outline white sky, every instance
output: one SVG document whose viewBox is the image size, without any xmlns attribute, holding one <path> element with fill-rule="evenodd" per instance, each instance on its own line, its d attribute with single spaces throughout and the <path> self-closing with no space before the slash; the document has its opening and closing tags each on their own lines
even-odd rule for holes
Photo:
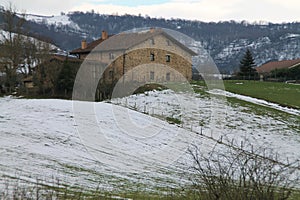
<svg viewBox="0 0 300 200">
<path fill-rule="evenodd" d="M 150 17 L 179 18 L 204 21 L 207 22 L 212 21 L 219 22 L 217 21 L 235 20 L 237 21 L 246 20 L 250 22 L 258 21 L 279 22 L 291 22 L 300 21 L 300 0 L 145 0 L 122 0 L 124 1 L 118 0 L 0 0 L 0 5 L 6 7 L 10 1 L 19 11 L 26 11 L 26 13 L 48 15 L 58 15 L 62 12 L 77 11 L 89 11 L 93 10 L 102 14 L 114 14 L 118 13 L 120 15 L 127 13 L 136 15 L 141 14 L 142 16 L 149 15 Z"/>
</svg>

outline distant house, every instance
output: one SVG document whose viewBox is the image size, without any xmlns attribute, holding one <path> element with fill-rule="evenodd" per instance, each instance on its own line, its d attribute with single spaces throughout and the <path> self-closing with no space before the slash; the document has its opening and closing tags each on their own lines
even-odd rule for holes
<svg viewBox="0 0 300 200">
<path fill-rule="evenodd" d="M 29 89 L 34 88 L 33 76 L 31 76 L 33 75 L 29 76 L 25 78 L 22 79 L 23 84 L 25 88 Z"/>
<path fill-rule="evenodd" d="M 259 73 L 260 77 L 261 80 L 278 81 L 297 80 L 299 80 L 299 75 L 300 59 L 296 59 L 294 60 L 272 61 L 264 64 L 256 68 L 257 72 Z"/>
<path fill-rule="evenodd" d="M 110 36 L 103 30 L 101 38 L 90 43 L 87 43 L 84 39 L 81 43 L 81 47 L 73 50 L 69 53 L 75 55 L 80 59 L 96 60 L 109 65 L 103 74 L 102 81 L 107 84 L 112 84 L 122 79 L 124 81 L 147 82 L 151 81 L 156 82 L 176 81 L 191 80 L 192 78 L 192 56 L 197 54 L 185 46 L 163 30 L 158 28 L 151 28 L 147 30 L 139 32 L 131 32 Z M 141 66 L 146 65 L 148 66 L 140 69 L 136 66 Z M 95 47 L 101 44 L 101 48 L 97 48 Z M 158 66 L 169 66 L 167 67 L 155 67 Z"/>
<path fill-rule="evenodd" d="M 291 60 L 275 61 L 269 62 L 262 65 L 256 68 L 257 72 L 260 74 L 268 74 L 272 71 L 276 69 L 290 69 L 292 68 L 300 65 L 300 59 L 294 59 L 296 60 Z"/>
<path fill-rule="evenodd" d="M 54 93 L 54 91 L 58 85 L 58 79 L 65 62 L 68 61 L 68 62 L 72 69 L 71 72 L 76 73 L 82 61 L 82 60 L 79 59 L 75 57 L 71 57 L 64 55 L 54 54 L 49 56 L 49 58 L 35 67 L 33 75 L 31 75 L 22 79 L 23 84 L 26 91 L 30 93 L 35 93 L 39 91 L 37 90 L 43 90 L 39 92 L 45 93 L 50 92 Z"/>
</svg>

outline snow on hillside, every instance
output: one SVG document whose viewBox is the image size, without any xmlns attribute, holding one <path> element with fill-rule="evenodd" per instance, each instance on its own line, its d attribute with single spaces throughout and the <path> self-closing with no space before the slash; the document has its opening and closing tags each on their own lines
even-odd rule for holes
<svg viewBox="0 0 300 200">
<path fill-rule="evenodd" d="M 228 57 L 234 56 L 239 54 L 242 50 L 243 51 L 248 48 L 251 49 L 258 49 L 266 45 L 271 44 L 271 39 L 270 41 L 269 37 L 261 37 L 254 41 L 251 41 L 247 39 L 243 39 L 235 40 L 232 42 L 221 51 L 216 57 L 221 59 L 225 59 Z"/>
<path fill-rule="evenodd" d="M 186 94 L 181 97 L 170 90 L 159 92 L 149 92 L 146 94 L 134 95 L 121 99 L 115 99 L 111 102 L 118 105 L 122 105 L 127 107 L 154 115 L 176 118 L 183 120 L 183 128 L 197 132 L 201 132 L 207 136 L 211 136 L 218 141 L 221 137 L 230 141 L 233 139 L 239 142 L 247 137 L 253 144 L 260 145 L 266 145 L 275 149 L 285 158 L 288 157 L 294 160 L 300 160 L 300 153 L 298 150 L 300 147 L 300 138 L 298 133 L 300 132 L 299 121 L 300 111 L 281 108 L 277 105 L 270 104 L 263 104 L 263 102 L 244 97 L 244 99 L 239 96 L 232 96 L 243 100 L 247 99 L 256 105 L 248 104 L 231 104 L 226 98 L 219 95 L 209 97 L 204 97 L 199 95 L 191 96 Z M 272 109 L 278 109 L 284 112 L 273 112 Z M 264 107 L 268 105 L 271 109 Z M 258 106 L 255 104 L 263 105 L 265 106 Z"/>
<path fill-rule="evenodd" d="M 2 42 L 8 39 L 9 37 L 9 32 L 7 31 L 3 31 L 5 30 L 0 29 L 0 42 Z M 39 40 L 33 37 L 29 37 L 25 35 L 21 35 L 24 37 L 22 38 L 28 39 L 32 42 L 34 43 L 43 42 L 41 43 L 46 43 L 46 42 Z M 53 44 L 50 43 L 50 47 L 52 50 L 56 50 L 61 52 L 62 50 Z M 16 33 L 12 33 L 12 37 L 15 37 Z"/>
<path fill-rule="evenodd" d="M 299 48 L 299 23 L 292 23 L 274 24 L 266 22 L 257 22 L 250 24 L 243 22 L 232 22 L 208 23 L 177 19 L 170 20 L 149 18 L 145 17 L 144 19 L 137 16 L 123 15 L 125 16 L 97 14 L 90 12 L 84 13 L 75 11 L 65 14 L 63 13 L 59 16 L 42 16 L 31 14 L 27 14 L 27 19 L 43 25 L 40 30 L 39 26 L 34 26 L 32 31 L 37 34 L 46 35 L 58 44 L 61 48 L 70 50 L 78 47 L 73 42 L 79 38 L 85 38 L 90 41 L 98 38 L 102 30 L 106 30 L 110 34 L 116 34 L 124 31 L 147 26 L 152 27 L 167 27 L 179 31 L 188 35 L 196 40 L 201 42 L 206 50 L 210 53 L 216 64 L 222 72 L 233 73 L 237 71 L 239 62 L 243 55 L 246 48 L 249 48 L 253 54 L 257 65 L 260 65 L 271 60 L 296 59 L 300 57 Z M 70 38 L 69 40 L 61 39 L 63 35 Z M 44 25 L 48 26 L 49 30 L 45 30 Z"/>
<path fill-rule="evenodd" d="M 9 32 L 5 31 L 1 29 L 0 30 L 0 40 L 1 42 L 6 41 L 4 40 L 9 38 Z M 16 36 L 15 35 L 15 33 L 12 33 L 12 37 Z"/>
<path fill-rule="evenodd" d="M 300 158 L 299 115 L 282 112 L 274 114 L 273 110 L 260 106 L 226 102 L 226 99 L 187 94 L 176 94 L 170 90 L 149 92 L 120 99 L 115 99 L 110 103 L 102 103 L 80 102 L 83 106 L 92 104 L 95 108 L 94 112 L 99 130 L 105 136 L 107 143 L 98 143 L 97 138 L 93 139 L 97 145 L 94 150 L 99 157 L 89 150 L 91 146 L 83 141 L 93 126 L 90 119 L 73 113 L 72 108 L 74 102 L 65 100 L 47 99 L 18 99 L 10 97 L 0 98 L 0 169 L 2 177 L 14 177 L 34 182 L 37 178 L 48 181 L 55 178 L 72 185 L 78 185 L 95 188 L 99 185 L 101 189 L 110 190 L 118 188 L 120 184 L 130 185 L 132 183 L 144 184 L 146 188 L 171 187 L 188 182 L 187 178 L 182 176 L 182 170 L 186 170 L 191 162 L 185 150 L 190 143 L 197 144 L 203 152 L 209 152 L 221 137 L 224 141 L 233 139 L 238 143 L 246 137 L 257 146 L 262 145 L 274 148 L 282 157 L 284 162 L 288 158 L 292 161 Z M 181 125 L 171 125 L 165 121 L 159 120 L 162 116 L 180 119 L 184 123 Z M 77 119 L 83 120 L 82 124 L 75 123 Z M 0 189 L 6 180 L 0 181 Z M 150 156 L 162 154 L 155 158 Z M 129 169 L 137 169 L 135 172 Z M 167 151 L 167 156 L 163 156 Z M 160 154 L 151 154 L 156 152 Z"/>
<path fill-rule="evenodd" d="M 285 35 L 280 37 L 280 40 L 283 40 L 289 38 L 295 38 L 300 37 L 300 34 L 297 34 L 289 33 Z"/>
<path fill-rule="evenodd" d="M 33 182 L 37 179 L 50 181 L 54 178 L 58 178 L 61 182 L 66 182 L 72 185 L 77 184 L 82 186 L 95 188 L 99 183 L 101 188 L 108 189 L 116 187 L 120 182 L 125 180 L 135 182 L 139 181 L 143 179 L 141 183 L 147 184 L 148 188 L 168 183 L 168 187 L 187 180 L 183 180 L 179 181 L 180 176 L 176 174 L 177 168 L 181 165 L 171 160 L 163 159 L 171 166 L 166 166 L 166 164 L 157 162 L 157 160 L 148 160 L 137 156 L 134 147 L 137 147 L 139 151 L 145 149 L 145 155 L 147 155 L 147 151 L 159 151 L 164 149 L 166 144 L 177 134 L 179 128 L 176 126 L 149 116 L 136 112 L 130 110 L 130 114 L 135 122 L 141 122 L 151 120 L 159 131 L 159 137 L 147 137 L 139 140 L 135 137 L 130 137 L 122 132 L 118 126 L 113 126 L 116 124 L 115 117 L 123 118 L 129 109 L 105 103 L 96 103 L 95 105 L 99 126 L 110 141 L 115 140 L 117 145 L 99 145 L 98 150 L 104 157 L 109 155 L 109 160 L 97 159 L 89 152 L 83 144 L 77 132 L 78 125 L 73 121 L 75 117 L 72 112 L 72 101 L 58 100 L 15 99 L 10 97 L 0 98 L 0 123 L 1 127 L 0 142 L 0 166 L 1 176 L 6 177 L 14 177 Z M 183 138 L 175 143 L 170 143 L 169 147 L 171 150 L 169 156 L 171 158 L 178 158 L 186 153 L 185 151 L 179 152 L 179 146 L 186 143 L 185 137 L 192 138 L 196 135 L 183 129 L 179 131 Z M 140 171 L 124 173 L 127 165 L 137 166 Z M 89 130 L 91 122 L 86 118 L 85 129 Z M 5 179 L 0 180 L 0 188 L 4 186 Z M 206 141 L 206 145 L 213 145 L 211 141 Z M 110 114 L 114 106 L 115 115 Z M 148 168 L 143 170 L 144 165 Z M 151 134 L 151 129 L 147 131 Z M 158 181 L 159 177 L 162 181 Z"/>
<path fill-rule="evenodd" d="M 68 26 L 76 30 L 80 30 L 80 27 L 75 23 L 71 20 L 70 19 L 68 15 L 51 16 L 47 16 L 33 15 L 30 14 L 26 15 L 26 20 L 31 21 L 33 21 L 40 24 L 55 25 L 59 27 L 62 26 Z"/>
</svg>

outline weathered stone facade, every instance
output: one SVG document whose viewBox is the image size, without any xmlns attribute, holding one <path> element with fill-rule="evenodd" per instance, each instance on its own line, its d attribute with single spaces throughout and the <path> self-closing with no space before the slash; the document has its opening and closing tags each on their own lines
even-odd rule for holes
<svg viewBox="0 0 300 200">
<path fill-rule="evenodd" d="M 130 51 L 120 55 L 110 64 L 105 71 L 103 75 L 103 81 L 106 83 L 112 83 L 120 80 L 124 82 L 134 81 L 139 82 L 154 82 L 159 83 L 163 82 L 168 81 L 174 82 L 179 81 L 191 80 L 192 75 L 191 66 L 191 62 L 184 58 L 179 55 L 172 52 L 161 49 L 153 48 L 146 48 L 144 49 L 139 49 Z"/>
<path fill-rule="evenodd" d="M 104 82 L 108 83 L 116 81 L 121 78 L 125 81 L 150 82 L 176 81 L 191 80 L 192 76 L 192 67 L 191 54 L 174 42 L 174 41 L 162 34 L 157 34 L 136 45 L 127 49 L 118 49 L 117 43 L 115 49 L 105 50 L 107 49 L 102 50 L 101 44 L 98 49 L 94 49 L 86 59 L 98 60 L 109 65 L 104 74 Z M 159 66 L 166 66 L 164 67 L 157 67 Z M 145 34 L 144 32 L 139 34 Z M 128 74 L 129 70 L 131 74 Z M 144 65 L 144 67 L 140 66 Z"/>
<path fill-rule="evenodd" d="M 149 31 L 145 31 L 138 33 L 124 33 L 110 37 L 105 40 L 101 39 L 99 44 L 87 55 L 87 50 L 83 49 L 82 54 L 80 54 L 79 58 L 95 62 L 99 62 L 99 65 L 96 64 L 93 72 L 102 74 L 99 81 L 99 87 L 106 88 L 110 91 L 117 82 L 126 83 L 157 83 L 190 81 L 192 78 L 192 57 L 195 53 L 166 33 L 159 29 L 150 29 Z M 80 49 L 73 52 L 80 53 Z M 88 44 L 85 48 L 89 48 Z M 94 75 L 93 77 L 100 78 Z M 112 87 L 106 87 L 110 85 Z"/>
</svg>

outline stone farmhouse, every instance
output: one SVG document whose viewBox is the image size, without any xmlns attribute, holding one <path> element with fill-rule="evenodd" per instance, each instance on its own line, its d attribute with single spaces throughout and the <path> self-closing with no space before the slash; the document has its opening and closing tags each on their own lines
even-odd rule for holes
<svg viewBox="0 0 300 200">
<path fill-rule="evenodd" d="M 182 44 L 173 37 L 163 30 L 158 28 L 152 28 L 139 32 L 133 32 L 123 33 L 116 35 L 110 35 L 106 32 L 102 30 L 102 37 L 88 44 L 84 39 L 81 43 L 81 47 L 73 50 L 70 54 L 75 55 L 80 59 L 98 62 L 103 66 L 106 66 L 101 79 L 101 83 L 108 84 L 114 84 L 119 81 L 128 82 L 136 82 L 143 83 L 156 82 L 154 83 L 189 81 L 192 79 L 192 56 L 197 54 Z"/>
</svg>

